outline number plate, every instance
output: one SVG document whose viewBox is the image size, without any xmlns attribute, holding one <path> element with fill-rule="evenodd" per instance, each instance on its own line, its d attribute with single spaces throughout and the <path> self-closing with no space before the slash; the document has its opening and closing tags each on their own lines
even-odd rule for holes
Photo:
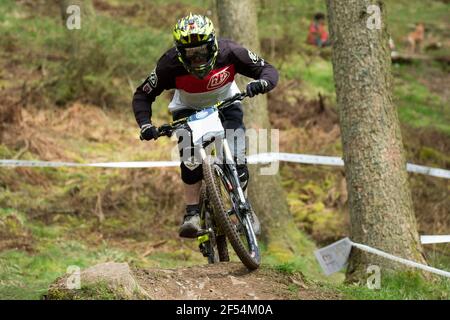
<svg viewBox="0 0 450 320">
<path fill-rule="evenodd" d="M 347 263 L 350 253 L 352 246 L 352 244 L 349 238 L 345 238 L 321 249 L 315 251 L 315 255 L 323 270 L 326 275 L 330 275 L 331 274 L 337 272 L 343 268 Z"/>
<path fill-rule="evenodd" d="M 219 114 L 216 108 L 211 107 L 198 112 L 189 117 L 187 122 L 192 132 L 193 143 L 196 145 L 215 137 L 224 135 L 224 129 L 222 124 L 219 118 Z"/>
</svg>

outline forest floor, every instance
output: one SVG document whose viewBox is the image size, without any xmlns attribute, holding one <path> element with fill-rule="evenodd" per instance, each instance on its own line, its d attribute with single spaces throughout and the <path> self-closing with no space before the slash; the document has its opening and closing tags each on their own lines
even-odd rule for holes
<svg viewBox="0 0 450 320">
<path fill-rule="evenodd" d="M 251 272 L 240 263 L 221 263 L 213 265 L 207 265 L 173 269 L 154 269 L 140 270 L 136 273 L 138 282 L 149 294 L 153 299 L 172 300 L 195 300 L 199 299 L 230 300 L 259 300 L 288 299 L 311 300 L 335 299 L 340 296 L 335 293 L 325 291 L 312 284 L 307 284 L 299 274 L 290 275 L 268 268 L 264 268 Z"/>
</svg>

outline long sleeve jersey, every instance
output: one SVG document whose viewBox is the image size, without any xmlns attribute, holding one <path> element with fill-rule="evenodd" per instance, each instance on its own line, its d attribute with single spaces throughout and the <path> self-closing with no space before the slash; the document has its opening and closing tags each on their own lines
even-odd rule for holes
<svg viewBox="0 0 450 320">
<path fill-rule="evenodd" d="M 151 122 L 152 111 L 151 107 L 156 98 L 165 90 L 176 89 L 174 96 L 168 108 L 172 112 L 185 108 L 197 109 L 210 106 L 233 95 L 239 91 L 234 79 L 237 73 L 255 79 L 262 79 L 268 82 L 267 92 L 273 89 L 278 81 L 278 72 L 273 66 L 251 51 L 230 40 L 218 39 L 219 50 L 216 62 L 212 71 L 202 79 L 197 78 L 185 69 L 179 60 L 175 47 L 169 49 L 159 60 L 156 67 L 140 86 L 135 91 L 132 104 L 136 120 L 140 127 Z"/>
</svg>

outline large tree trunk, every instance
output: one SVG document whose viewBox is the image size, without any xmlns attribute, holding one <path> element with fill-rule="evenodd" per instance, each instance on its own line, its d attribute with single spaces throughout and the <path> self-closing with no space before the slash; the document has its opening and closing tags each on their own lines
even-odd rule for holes
<svg viewBox="0 0 450 320">
<path fill-rule="evenodd" d="M 406 168 L 405 157 L 397 112 L 392 100 L 392 81 L 385 8 L 381 1 L 357 0 L 336 1 L 327 0 L 331 36 L 333 44 L 333 67 L 342 138 L 350 211 L 352 240 L 383 250 L 392 254 L 424 263 L 421 246 L 417 232 Z M 369 265 L 378 265 L 387 268 L 395 267 L 384 259 L 358 251 L 352 254 L 347 274 L 347 281 L 364 281 L 367 277 L 366 270 Z M 367 21 L 371 16 L 367 9 L 372 4 L 381 5 L 381 29 L 371 29 L 367 27 Z"/>
<path fill-rule="evenodd" d="M 282 189 L 279 175 L 260 175 L 260 166 L 250 166 L 249 198 L 255 211 L 260 218 L 263 230 L 264 239 L 268 244 L 268 249 L 274 253 L 287 254 L 294 253 L 298 242 L 298 233 L 287 205 L 286 198 Z M 219 21 L 220 37 L 232 39 L 256 53 L 260 51 L 257 23 L 257 9 L 254 0 L 221 0 L 216 2 Z M 244 101 L 245 124 L 247 128 L 270 128 L 266 96 L 261 96 Z M 237 81 L 240 88 L 244 90 L 249 79 L 244 77 L 239 77 Z"/>
</svg>

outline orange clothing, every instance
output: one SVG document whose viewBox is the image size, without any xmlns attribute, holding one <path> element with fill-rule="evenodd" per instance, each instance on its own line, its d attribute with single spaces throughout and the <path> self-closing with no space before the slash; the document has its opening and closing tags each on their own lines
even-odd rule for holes
<svg viewBox="0 0 450 320">
<path fill-rule="evenodd" d="M 327 41 L 328 41 L 329 36 L 324 24 L 319 24 L 315 22 L 312 22 L 309 28 L 309 31 L 307 39 L 307 43 L 314 45 L 318 45 L 318 41 L 320 38 L 320 42 L 323 43 Z"/>
</svg>

